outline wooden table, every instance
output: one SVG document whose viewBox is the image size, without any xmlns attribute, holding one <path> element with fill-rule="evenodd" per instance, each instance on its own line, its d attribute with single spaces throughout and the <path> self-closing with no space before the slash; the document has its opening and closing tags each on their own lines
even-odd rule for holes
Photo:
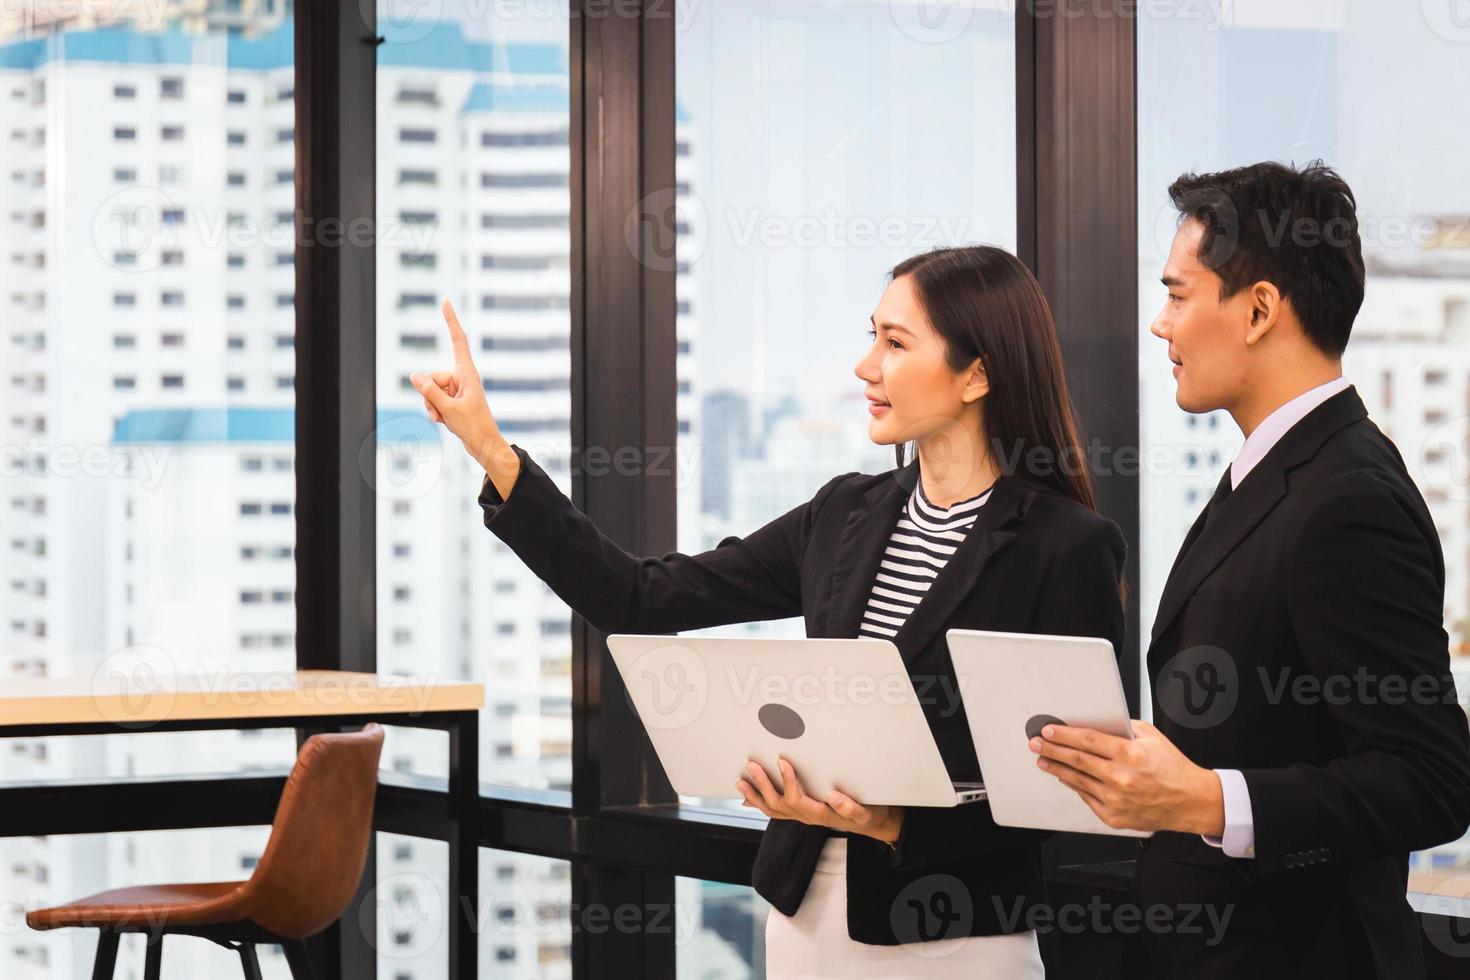
<svg viewBox="0 0 1470 980">
<path fill-rule="evenodd" d="M 368 722 L 447 731 L 449 744 L 448 792 L 450 811 L 448 897 L 449 977 L 477 976 L 478 855 L 473 813 L 478 799 L 478 714 L 484 703 L 483 685 L 380 674 L 316 670 L 255 673 L 206 669 L 180 674 L 144 670 L 100 671 L 92 678 L 28 678 L 0 681 L 0 737 L 21 738 L 198 730 L 296 728 L 303 737 L 314 732 L 357 729 Z M 0 814 L 26 799 L 23 788 L 0 785 Z M 358 897 L 373 883 L 365 881 Z"/>
</svg>

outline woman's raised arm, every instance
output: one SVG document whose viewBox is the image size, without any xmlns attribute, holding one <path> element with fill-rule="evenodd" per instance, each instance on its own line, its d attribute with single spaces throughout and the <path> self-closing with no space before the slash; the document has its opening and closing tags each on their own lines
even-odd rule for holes
<svg viewBox="0 0 1470 980">
<path fill-rule="evenodd" d="M 478 499 L 484 513 L 484 525 L 506 543 L 565 603 L 603 632 L 665 633 L 736 623 L 785 618 L 802 614 L 801 567 L 818 510 L 848 473 L 832 478 L 813 497 L 744 537 L 726 536 L 715 548 L 693 555 L 673 551 L 657 557 L 640 557 L 625 551 L 579 510 L 523 448 L 505 441 L 489 409 L 465 336 L 448 302 L 443 307 L 456 354 L 452 371 L 413 374 L 410 378 L 423 395 L 431 418 L 449 428 L 487 471 Z"/>
</svg>

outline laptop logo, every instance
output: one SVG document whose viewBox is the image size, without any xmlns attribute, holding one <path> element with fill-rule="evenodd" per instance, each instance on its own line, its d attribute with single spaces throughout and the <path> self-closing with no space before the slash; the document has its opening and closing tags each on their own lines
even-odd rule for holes
<svg viewBox="0 0 1470 980">
<path fill-rule="evenodd" d="M 775 736 L 786 739 L 795 739 L 801 736 L 805 730 L 804 721 L 796 711 L 786 705 L 774 703 L 767 703 L 758 709 L 758 719 L 763 728 Z"/>
<path fill-rule="evenodd" d="M 1041 737 L 1043 727 L 1049 724 L 1062 725 L 1066 724 L 1063 720 L 1053 715 L 1043 713 L 1031 716 L 1025 724 L 1025 731 L 1028 742 L 1031 738 Z"/>
</svg>

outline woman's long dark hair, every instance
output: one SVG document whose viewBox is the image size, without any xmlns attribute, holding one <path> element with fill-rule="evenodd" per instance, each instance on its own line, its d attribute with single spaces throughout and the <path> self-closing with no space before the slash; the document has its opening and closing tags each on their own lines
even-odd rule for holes
<svg viewBox="0 0 1470 980">
<path fill-rule="evenodd" d="M 1065 379 L 1060 346 L 1052 313 L 1040 286 L 1028 268 L 1010 252 L 991 246 L 938 248 L 903 260 L 890 271 L 890 279 L 908 275 L 932 326 L 945 342 L 947 364 L 958 374 L 979 356 L 989 379 L 989 391 L 984 400 L 984 437 L 1000 471 L 1096 510 L 1090 477 Z M 909 442 L 895 447 L 897 465 L 904 466 Z"/>
</svg>

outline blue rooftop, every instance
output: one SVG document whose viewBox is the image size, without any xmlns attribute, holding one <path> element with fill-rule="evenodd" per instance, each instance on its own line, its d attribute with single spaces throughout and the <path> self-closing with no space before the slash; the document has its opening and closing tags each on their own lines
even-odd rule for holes
<svg viewBox="0 0 1470 980">
<path fill-rule="evenodd" d="M 387 42 L 377 48 L 379 66 L 420 68 L 513 76 L 546 76 L 548 80 L 532 84 L 481 81 L 475 85 L 463 106 L 463 112 L 568 112 L 570 107 L 568 51 L 563 45 L 491 42 L 467 39 L 458 23 L 444 21 L 423 32 L 422 24 L 381 25 Z M 65 31 L 39 38 L 0 44 L 0 69 L 34 70 L 51 61 L 90 62 L 152 66 L 224 65 L 230 69 L 264 71 L 290 69 L 295 65 L 294 27 L 289 21 L 273 32 L 253 37 L 219 32 L 184 32 L 174 28 L 155 33 L 123 28 Z M 690 115 L 681 103 L 676 103 L 676 121 L 690 123 Z"/>
<path fill-rule="evenodd" d="M 295 412 L 293 408 L 211 407 L 206 408 L 135 409 L 125 414 L 115 425 L 112 442 L 117 445 L 167 443 L 178 444 L 247 443 L 295 443 Z M 439 439 L 434 425 L 423 412 L 378 408 L 377 413 L 377 438 L 381 442 L 409 439 Z"/>
<path fill-rule="evenodd" d="M 222 32 L 185 32 L 175 28 L 154 32 L 120 28 L 64 31 L 44 37 L 0 44 L 0 68 L 34 69 L 48 61 L 82 61 L 140 65 L 196 65 L 224 63 L 233 68 L 264 71 L 294 66 L 294 25 L 288 21 L 272 32 L 252 37 Z M 439 23 L 422 36 L 421 25 L 385 25 L 382 32 L 388 41 L 377 49 L 379 65 L 518 74 L 569 75 L 566 48 L 552 44 L 488 42 L 466 39 L 458 23 Z M 395 41 L 395 34 L 406 40 Z"/>
<path fill-rule="evenodd" d="M 530 112 L 567 114 L 570 110 L 570 92 L 566 86 L 548 85 L 516 86 L 480 82 L 473 87 L 462 106 L 462 113 L 483 112 Z"/>
</svg>

